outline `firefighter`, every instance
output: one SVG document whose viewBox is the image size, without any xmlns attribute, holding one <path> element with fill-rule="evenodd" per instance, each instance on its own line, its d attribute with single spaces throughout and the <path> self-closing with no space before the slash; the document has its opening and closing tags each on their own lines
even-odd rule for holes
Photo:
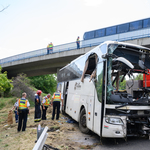
<svg viewBox="0 0 150 150">
<path fill-rule="evenodd" d="M 46 116 L 46 112 L 48 107 L 50 104 L 50 99 L 51 95 L 49 93 L 48 95 L 44 97 L 41 104 L 42 110 L 42 120 L 47 120 Z"/>
<path fill-rule="evenodd" d="M 17 109 L 17 110 L 19 116 L 18 131 L 19 133 L 22 127 L 22 130 L 23 131 L 25 131 L 26 127 L 27 119 L 27 117 L 29 113 L 29 108 L 30 104 L 26 98 L 26 93 L 22 93 L 22 98 L 18 100 Z M 23 122 L 23 126 L 22 126 L 22 122 Z"/>
<path fill-rule="evenodd" d="M 36 95 L 35 93 L 35 111 L 34 122 L 40 122 L 41 120 L 41 113 L 40 104 L 41 106 L 40 96 L 42 92 L 43 91 L 39 90 L 38 90 Z"/>
<path fill-rule="evenodd" d="M 63 94 L 62 96 L 61 91 L 56 92 L 54 93 L 52 98 L 51 105 L 53 105 L 52 119 L 53 120 L 54 120 L 55 114 L 55 109 L 57 108 L 56 120 L 60 119 L 59 118 L 60 108 L 60 102 L 62 102 L 62 108 L 63 106 Z"/>
</svg>

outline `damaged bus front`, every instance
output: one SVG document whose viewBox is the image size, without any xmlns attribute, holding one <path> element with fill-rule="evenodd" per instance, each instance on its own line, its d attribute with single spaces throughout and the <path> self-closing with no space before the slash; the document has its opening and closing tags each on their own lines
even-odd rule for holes
<svg viewBox="0 0 150 150">
<path fill-rule="evenodd" d="M 106 42 L 103 46 L 105 45 L 107 52 L 104 56 L 103 54 L 102 57 L 105 61 L 105 67 L 106 67 L 104 75 L 104 79 L 103 84 L 104 82 L 103 93 L 103 111 L 101 135 L 103 137 L 116 137 L 137 136 L 150 135 L 150 70 L 149 72 L 150 66 L 150 49 L 140 46 L 129 44 L 118 42 Z M 99 93 L 98 90 L 97 88 L 97 93 Z"/>
</svg>

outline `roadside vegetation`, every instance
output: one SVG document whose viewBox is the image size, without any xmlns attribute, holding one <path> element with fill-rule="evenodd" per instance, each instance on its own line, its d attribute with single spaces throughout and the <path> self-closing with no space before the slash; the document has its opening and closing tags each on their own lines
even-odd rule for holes
<svg viewBox="0 0 150 150">
<path fill-rule="evenodd" d="M 47 93 L 51 93 L 51 94 L 55 92 L 57 84 L 56 75 L 57 74 L 50 74 L 52 75 L 46 74 L 48 75 L 43 75 L 39 76 L 29 77 L 31 85 L 32 85 L 36 88 L 42 90 L 42 92 Z"/>
<path fill-rule="evenodd" d="M 7 72 L 3 73 L 2 73 L 0 69 L 0 124 L 0 149 L 3 150 L 18 150 L 33 149 L 35 142 L 37 139 L 37 129 L 39 122 L 35 123 L 34 120 L 34 111 L 35 113 L 34 104 L 34 97 L 37 90 L 42 90 L 43 92 L 41 96 L 41 98 L 49 93 L 52 95 L 55 91 L 56 90 L 57 82 L 56 74 L 50 75 L 45 75 L 27 78 L 25 74 L 21 74 L 16 77 L 9 80 L 7 77 Z M 45 143 L 46 144 L 60 150 L 73 150 L 81 148 L 82 149 L 91 149 L 96 144 L 88 145 L 84 145 L 79 142 L 76 142 L 76 137 L 83 136 L 81 132 L 79 131 L 78 124 L 76 123 L 69 123 L 67 122 L 68 118 L 68 116 L 64 116 L 61 112 L 59 121 L 57 120 L 52 121 L 51 119 L 52 115 L 52 106 L 49 106 L 48 110 L 47 111 L 47 120 L 42 120 L 40 123 L 42 127 L 48 126 L 47 127 L 49 128 L 48 132 L 50 132 Z M 8 115 L 9 111 L 13 108 L 15 101 L 16 103 L 16 98 L 21 98 L 21 96 L 23 92 L 27 92 L 27 99 L 29 100 L 30 104 L 30 113 L 28 116 L 26 131 L 24 132 L 17 132 L 17 128 L 18 124 L 15 121 L 15 115 L 13 112 L 13 124 L 9 124 L 7 118 L 8 120 Z"/>
<path fill-rule="evenodd" d="M 20 74 L 16 77 L 13 77 L 11 80 L 7 78 L 7 72 L 2 73 L 2 69 L 0 65 L 0 123 L 7 123 L 7 118 L 9 110 L 13 107 L 15 103 L 17 98 L 21 98 L 23 92 L 26 92 L 27 94 L 27 99 L 28 99 L 30 104 L 30 108 L 34 108 L 34 100 L 35 94 L 38 89 L 42 90 L 43 93 L 42 93 L 41 97 L 43 97 L 47 95 L 49 92 L 51 95 L 55 92 L 57 83 L 56 78 L 56 74 L 52 75 L 45 75 L 33 77 L 28 77 L 24 74 Z"/>
<path fill-rule="evenodd" d="M 121 83 L 121 79 L 120 77 L 119 89 L 121 90 L 126 89 L 126 79 L 124 79 Z M 134 80 L 143 80 L 143 76 L 144 75 L 140 74 L 136 76 L 135 75 Z"/>
<path fill-rule="evenodd" d="M 2 69 L 0 65 L 0 95 L 1 97 L 6 96 L 8 96 L 10 91 L 13 87 L 12 80 L 9 80 L 7 77 L 7 72 L 2 73 Z"/>
</svg>

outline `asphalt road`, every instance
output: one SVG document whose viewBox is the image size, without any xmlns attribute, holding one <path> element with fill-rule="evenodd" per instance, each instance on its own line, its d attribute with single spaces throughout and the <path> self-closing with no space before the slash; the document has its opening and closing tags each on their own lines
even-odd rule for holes
<svg viewBox="0 0 150 150">
<path fill-rule="evenodd" d="M 81 133 L 81 132 L 78 127 L 78 124 L 74 124 L 75 128 L 76 126 L 76 131 L 74 135 L 72 135 L 72 140 L 81 144 L 86 145 L 96 145 L 96 144 L 98 145 L 94 147 L 93 150 L 150 150 L 150 140 L 148 138 L 144 137 L 128 137 L 126 142 L 124 139 L 123 139 L 103 138 L 101 142 L 100 141 L 100 137 L 96 134 L 92 132 L 90 133 L 92 134 L 85 134 Z"/>
<path fill-rule="evenodd" d="M 93 149 L 96 150 L 150 150 L 150 140 L 147 138 L 141 137 L 137 138 L 139 137 L 128 137 L 126 142 L 124 139 L 103 139 L 102 141 L 102 145 L 98 145 Z"/>
</svg>

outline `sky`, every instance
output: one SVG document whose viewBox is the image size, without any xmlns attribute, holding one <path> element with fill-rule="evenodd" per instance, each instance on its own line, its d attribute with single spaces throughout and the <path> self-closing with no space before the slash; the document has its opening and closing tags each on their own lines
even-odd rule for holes
<svg viewBox="0 0 150 150">
<path fill-rule="evenodd" d="M 124 23 L 138 20 L 146 18 L 150 18 L 150 0 L 0 0 L 0 11 L 6 7 L 9 6 L 9 7 L 0 13 L 0 59 L 15 55 L 40 49 L 46 48 L 49 43 L 52 42 L 54 46 L 68 43 L 75 42 L 78 36 L 80 36 L 80 40 L 83 40 L 83 36 L 84 32 L 102 28 Z"/>
</svg>

